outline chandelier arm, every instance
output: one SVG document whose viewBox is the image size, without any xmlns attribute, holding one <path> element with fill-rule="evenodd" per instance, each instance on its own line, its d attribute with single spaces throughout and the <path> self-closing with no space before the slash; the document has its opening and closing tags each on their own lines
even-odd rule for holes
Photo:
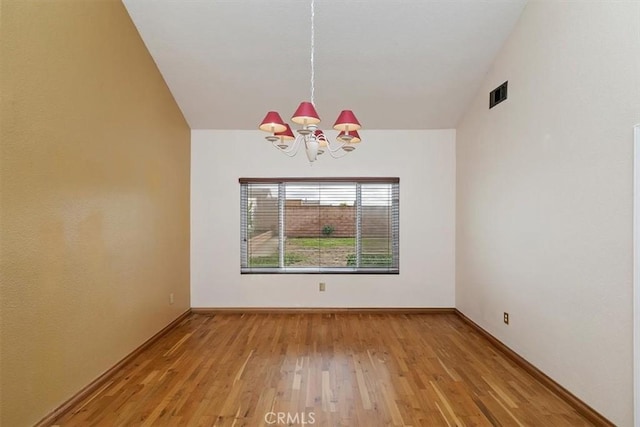
<svg viewBox="0 0 640 427">
<path fill-rule="evenodd" d="M 285 154 L 290 157 L 291 157 L 295 156 L 298 152 L 301 145 L 301 141 L 305 140 L 304 139 L 303 137 L 298 136 L 290 146 L 286 149 L 284 149 L 278 146 L 277 141 L 275 141 L 271 144 L 281 152 Z"/>
<path fill-rule="evenodd" d="M 329 149 L 328 152 L 332 158 L 337 159 L 344 157 L 349 153 L 345 151 L 341 152 L 344 154 L 338 155 L 331 151 Z"/>
<path fill-rule="evenodd" d="M 338 146 L 339 147 L 333 148 L 333 144 L 335 144 L 336 143 L 332 143 L 328 140 L 326 140 L 327 142 L 327 148 L 329 152 L 334 153 L 339 151 L 348 143 L 343 143 Z"/>
<path fill-rule="evenodd" d="M 274 147 L 278 149 L 281 153 L 283 153 L 289 157 L 293 157 L 297 154 L 298 150 L 299 149 L 293 149 L 295 150 L 289 149 L 283 149 L 274 144 Z M 296 148 L 299 146 L 295 146 Z"/>
<path fill-rule="evenodd" d="M 328 149 L 325 151 L 329 153 L 331 157 L 336 159 L 341 158 L 349 154 L 348 152 L 344 151 L 339 155 L 335 153 L 338 153 L 342 147 L 342 146 L 334 150 L 331 149 L 330 146 L 325 147 Z"/>
</svg>

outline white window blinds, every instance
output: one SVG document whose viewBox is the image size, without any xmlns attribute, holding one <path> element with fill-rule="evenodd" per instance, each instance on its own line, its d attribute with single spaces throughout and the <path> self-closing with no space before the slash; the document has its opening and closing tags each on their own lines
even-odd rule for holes
<svg viewBox="0 0 640 427">
<path fill-rule="evenodd" d="M 312 178 L 262 179 L 241 178 L 240 182 L 241 192 L 241 273 L 378 273 L 397 274 L 399 270 L 399 178 Z"/>
</svg>

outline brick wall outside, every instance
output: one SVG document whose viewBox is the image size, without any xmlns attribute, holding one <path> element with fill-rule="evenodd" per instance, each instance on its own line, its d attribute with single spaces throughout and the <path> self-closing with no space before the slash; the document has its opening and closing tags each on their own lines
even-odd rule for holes
<svg viewBox="0 0 640 427">
<path fill-rule="evenodd" d="M 354 206 L 322 206 L 287 205 L 285 211 L 286 236 L 291 237 L 317 237 L 322 236 L 322 230 L 325 225 L 333 226 L 334 230 L 331 236 L 336 237 L 355 237 L 356 211 Z M 390 234 L 389 225 L 389 212 L 387 207 L 365 206 L 362 209 L 362 234 L 366 237 L 381 237 L 388 238 Z"/>
<path fill-rule="evenodd" d="M 323 235 L 322 230 L 325 225 L 331 225 L 334 229 L 332 237 L 355 237 L 355 207 L 351 206 L 304 205 L 287 204 L 285 211 L 286 236 L 291 237 L 318 237 Z"/>
<path fill-rule="evenodd" d="M 333 227 L 332 237 L 355 237 L 356 210 L 354 206 L 307 205 L 298 200 L 287 200 L 285 207 L 285 236 L 290 237 L 323 237 L 322 230 L 325 225 L 329 225 Z M 381 206 L 362 206 L 362 232 L 364 237 L 372 237 L 389 238 L 389 212 L 387 207 Z M 256 232 L 262 232 L 270 230 L 277 232 L 278 217 L 277 212 L 277 199 L 262 199 L 255 206 L 254 225 Z"/>
</svg>

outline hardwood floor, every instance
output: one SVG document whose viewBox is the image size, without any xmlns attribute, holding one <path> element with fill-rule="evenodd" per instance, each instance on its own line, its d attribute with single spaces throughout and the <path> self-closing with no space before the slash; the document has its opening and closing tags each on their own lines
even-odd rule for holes
<svg viewBox="0 0 640 427">
<path fill-rule="evenodd" d="M 592 425 L 573 409 L 500 353 L 455 314 L 373 314 L 340 313 L 336 314 L 191 314 L 178 326 L 141 354 L 102 387 L 58 420 L 56 426 L 122 426 L 126 425 L 225 426 L 315 425 L 320 426 L 569 426 Z"/>
</svg>

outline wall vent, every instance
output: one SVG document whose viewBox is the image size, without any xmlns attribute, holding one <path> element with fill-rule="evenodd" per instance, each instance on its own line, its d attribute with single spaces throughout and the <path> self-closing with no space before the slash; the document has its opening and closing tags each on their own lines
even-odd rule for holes
<svg viewBox="0 0 640 427">
<path fill-rule="evenodd" d="M 490 92 L 490 104 L 489 108 L 491 108 L 507 99 L 507 91 L 508 81 L 506 81 L 495 89 Z"/>
</svg>

